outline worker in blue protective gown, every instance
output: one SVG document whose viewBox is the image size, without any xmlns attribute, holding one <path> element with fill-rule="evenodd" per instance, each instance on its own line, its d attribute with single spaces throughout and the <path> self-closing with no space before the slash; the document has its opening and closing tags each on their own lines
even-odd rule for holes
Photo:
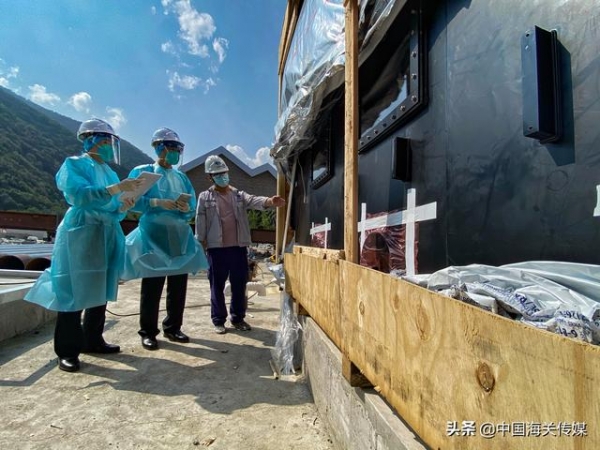
<svg viewBox="0 0 600 450">
<path fill-rule="evenodd" d="M 126 237 L 126 259 L 123 279 L 142 278 L 140 305 L 140 334 L 143 348 L 154 351 L 159 347 L 156 337 L 159 333 L 158 325 L 160 297 L 166 280 L 167 285 L 166 306 L 167 314 L 162 323 L 163 333 L 169 340 L 182 343 L 188 343 L 190 338 L 181 331 L 186 298 L 188 275 L 207 268 L 208 264 L 204 251 L 195 238 L 189 221 L 194 217 L 197 202 L 195 192 L 187 176 L 175 168 L 179 163 L 184 146 L 177 133 L 169 128 L 160 128 L 153 135 L 151 142 L 157 156 L 156 163 L 139 166 L 132 170 L 129 176 L 133 179 L 143 172 L 152 172 L 163 176 L 137 202 L 133 210 L 142 213 L 138 227 Z"/>
<path fill-rule="evenodd" d="M 103 338 L 106 304 L 117 299 L 118 281 L 124 258 L 124 235 L 119 223 L 125 217 L 125 211 L 133 206 L 134 200 L 121 201 L 119 194 L 124 191 L 134 191 L 138 186 L 140 181 L 128 179 L 121 181 L 107 163 L 119 160 L 119 138 L 109 124 L 99 119 L 92 119 L 82 123 L 76 135 L 83 144 L 83 151 L 81 155 L 66 158 L 56 175 L 57 186 L 70 206 L 57 229 L 50 268 L 46 269 L 24 299 L 58 312 L 55 328 L 54 345 L 60 370 L 75 372 L 80 368 L 79 353 L 115 353 L 120 351 L 120 346 L 106 343 Z M 85 314 L 81 323 L 83 309 Z"/>
</svg>

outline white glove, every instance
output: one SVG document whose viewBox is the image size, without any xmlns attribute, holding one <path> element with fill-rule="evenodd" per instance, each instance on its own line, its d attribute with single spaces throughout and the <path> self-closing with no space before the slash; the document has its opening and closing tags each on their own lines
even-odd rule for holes
<svg viewBox="0 0 600 450">
<path fill-rule="evenodd" d="M 106 188 L 110 195 L 115 195 L 121 192 L 126 192 L 133 191 L 142 184 L 142 180 L 127 178 L 118 183 L 111 185 Z"/>
<path fill-rule="evenodd" d="M 165 199 L 153 198 L 151 199 L 150 200 L 150 206 L 153 207 L 159 207 L 168 210 L 174 210 L 178 209 L 177 204 L 176 206 L 176 201 L 168 199 Z"/>
<path fill-rule="evenodd" d="M 120 212 L 124 212 L 127 211 L 132 208 L 135 204 L 136 203 L 134 199 L 130 198 L 126 198 L 122 200 L 122 203 L 119 209 Z"/>
</svg>

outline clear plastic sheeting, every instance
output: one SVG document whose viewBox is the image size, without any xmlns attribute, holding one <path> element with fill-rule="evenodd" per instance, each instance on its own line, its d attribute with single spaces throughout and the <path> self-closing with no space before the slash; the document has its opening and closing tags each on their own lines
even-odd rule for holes
<svg viewBox="0 0 600 450">
<path fill-rule="evenodd" d="M 282 79 L 279 117 L 275 127 L 275 142 L 271 150 L 271 155 L 288 176 L 289 174 L 288 159 L 300 153 L 312 144 L 319 131 L 318 121 L 320 113 L 330 107 L 333 99 L 327 104 L 323 103 L 327 96 L 343 84 L 344 78 L 345 50 L 345 13 L 343 0 L 305 0 L 298 19 L 288 54 Z M 405 4 L 404 0 L 360 0 L 359 45 L 362 51 L 365 44 L 372 48 L 382 36 L 385 28 L 383 19 L 387 18 L 396 5 Z"/>
<path fill-rule="evenodd" d="M 293 299 L 287 294 L 282 291 L 281 298 L 281 305 L 280 328 L 277 334 L 276 343 L 272 352 L 272 356 L 276 369 L 280 375 L 292 375 L 296 373 L 295 370 L 296 365 L 294 360 L 295 348 L 299 338 L 302 327 L 293 311 Z"/>
<path fill-rule="evenodd" d="M 283 264 L 272 264 L 268 263 L 267 266 L 268 270 L 274 275 L 274 279 L 271 281 L 277 284 L 280 289 L 283 289 L 285 282 L 285 275 L 284 271 Z"/>
<path fill-rule="evenodd" d="M 406 279 L 448 296 L 483 308 L 487 310 L 522 322 L 536 327 L 594 344 L 600 344 L 600 266 L 596 265 L 547 261 L 534 261 L 496 267 L 483 265 L 452 266 L 431 274 Z"/>
<path fill-rule="evenodd" d="M 281 291 L 280 320 L 280 328 L 277 334 L 275 347 L 272 351 L 272 361 L 274 365 L 273 369 L 276 371 L 277 375 L 293 375 L 297 366 L 295 359 L 295 351 L 302 327 L 294 313 L 293 300 L 287 293 L 283 292 L 285 284 L 285 279 L 284 264 L 267 264 L 268 270 L 275 276 L 272 282 L 276 283 Z"/>
<path fill-rule="evenodd" d="M 314 141 L 315 133 L 310 129 L 317 118 L 325 96 L 339 86 L 343 80 L 345 42 L 344 44 L 344 11 L 343 0 L 306 0 L 303 4 L 289 50 L 281 85 L 280 114 L 275 127 L 276 142 L 270 154 L 290 171 L 285 164 L 285 159 L 307 148 Z"/>
<path fill-rule="evenodd" d="M 377 37 L 378 32 L 383 31 L 381 25 L 384 19 L 390 15 L 394 6 L 403 6 L 407 0 L 360 0 L 359 35 L 359 39 L 361 51 L 371 45 L 372 38 L 377 43 L 380 38 Z"/>
</svg>

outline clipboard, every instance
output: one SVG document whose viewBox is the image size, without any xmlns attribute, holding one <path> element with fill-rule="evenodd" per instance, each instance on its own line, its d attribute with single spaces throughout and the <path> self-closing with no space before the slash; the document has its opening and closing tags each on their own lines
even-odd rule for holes
<svg viewBox="0 0 600 450">
<path fill-rule="evenodd" d="M 137 188 L 133 191 L 125 192 L 122 193 L 120 198 L 122 201 L 130 198 L 137 202 L 137 200 L 149 190 L 162 176 L 161 174 L 157 174 L 153 172 L 143 172 L 135 179 L 142 180 L 142 184 Z"/>
</svg>

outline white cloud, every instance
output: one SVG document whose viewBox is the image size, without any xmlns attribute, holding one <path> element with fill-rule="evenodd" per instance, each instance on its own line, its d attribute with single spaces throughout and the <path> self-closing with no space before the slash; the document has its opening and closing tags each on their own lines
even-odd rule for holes
<svg viewBox="0 0 600 450">
<path fill-rule="evenodd" d="M 213 41 L 213 49 L 217 54 L 219 59 L 219 63 L 223 63 L 225 59 L 226 55 L 226 49 L 228 48 L 229 42 L 227 39 L 223 38 L 215 38 Z"/>
<path fill-rule="evenodd" d="M 152 15 L 156 15 L 157 11 L 155 6 L 152 6 L 151 9 L 151 13 Z"/>
<path fill-rule="evenodd" d="M 169 77 L 168 86 L 170 91 L 174 92 L 176 88 L 181 88 L 187 90 L 192 90 L 202 83 L 202 79 L 194 76 L 186 75 L 181 76 L 178 72 L 171 72 L 167 70 L 167 73 Z"/>
<path fill-rule="evenodd" d="M 211 78 L 208 78 L 204 83 L 204 93 L 208 93 L 208 92 L 212 87 L 216 86 L 216 82 Z"/>
<path fill-rule="evenodd" d="M 117 132 L 123 125 L 127 123 L 127 120 L 124 114 L 124 112 L 121 108 L 111 107 L 106 107 L 106 111 L 109 116 L 104 119 L 111 124 Z"/>
<path fill-rule="evenodd" d="M 40 104 L 47 104 L 52 106 L 61 101 L 60 97 L 57 95 L 46 91 L 46 87 L 38 84 L 34 84 L 33 86 L 28 86 L 30 92 L 29 95 L 29 99 L 34 102 Z"/>
<path fill-rule="evenodd" d="M 269 147 L 262 147 L 257 150 L 255 154 L 252 158 L 248 156 L 244 149 L 238 145 L 233 145 L 229 144 L 224 147 L 228 150 L 242 161 L 252 168 L 254 168 L 267 163 L 272 165 L 273 163 L 269 153 Z"/>
<path fill-rule="evenodd" d="M 203 45 L 198 45 L 194 47 L 194 52 L 193 54 L 191 50 L 189 53 L 195 56 L 199 56 L 201 58 L 207 58 L 209 55 L 209 47 L 205 44 L 201 44 Z"/>
<path fill-rule="evenodd" d="M 211 78 L 204 80 L 198 77 L 189 75 L 181 75 L 177 72 L 171 72 L 167 69 L 168 81 L 168 87 L 171 92 L 175 92 L 177 89 L 192 90 L 201 87 L 205 94 L 213 87 L 217 84 L 215 80 Z"/>
<path fill-rule="evenodd" d="M 10 84 L 10 79 L 13 79 L 17 77 L 19 73 L 19 67 L 15 66 L 9 67 L 7 70 L 3 69 L 4 61 L 0 58 L 0 86 L 8 88 Z"/>
<path fill-rule="evenodd" d="M 174 55 L 178 55 L 177 54 L 174 44 L 171 41 L 167 41 L 161 45 L 161 50 L 165 53 Z"/>
<path fill-rule="evenodd" d="M 178 21 L 180 26 L 179 35 L 187 44 L 189 53 L 193 55 L 197 55 L 203 57 L 208 56 L 208 51 L 207 46 L 201 43 L 203 39 L 210 39 L 214 33 L 216 29 L 212 16 L 206 13 L 199 13 L 191 4 L 190 0 L 178 0 L 174 3 L 173 8 L 178 17 Z"/>
<path fill-rule="evenodd" d="M 257 150 L 257 151 L 254 159 L 256 163 L 257 166 L 259 166 L 266 163 L 273 165 L 273 160 L 270 154 L 270 148 L 268 147 L 262 147 Z"/>
<path fill-rule="evenodd" d="M 190 55 L 194 58 L 209 59 L 207 69 L 212 73 L 217 73 L 220 66 L 226 58 L 229 42 L 226 38 L 214 37 L 217 28 L 214 19 L 210 14 L 198 11 L 192 4 L 191 0 L 160 0 L 166 16 L 171 14 L 177 18 L 179 29 L 177 35 L 179 39 L 174 41 L 169 40 L 161 45 L 161 51 L 177 57 L 178 67 L 167 71 L 168 75 L 168 89 L 174 92 L 178 89 L 193 90 L 201 87 L 206 94 L 210 89 L 216 85 L 216 80 L 212 78 L 205 80 L 193 74 L 184 75 L 180 73 L 182 67 L 191 68 L 189 63 Z M 183 60 L 186 52 L 188 56 L 188 61 Z"/>
<path fill-rule="evenodd" d="M 68 104 L 72 106 L 76 111 L 90 113 L 90 107 L 92 100 L 92 98 L 90 94 L 86 92 L 79 92 L 69 97 Z"/>
</svg>

